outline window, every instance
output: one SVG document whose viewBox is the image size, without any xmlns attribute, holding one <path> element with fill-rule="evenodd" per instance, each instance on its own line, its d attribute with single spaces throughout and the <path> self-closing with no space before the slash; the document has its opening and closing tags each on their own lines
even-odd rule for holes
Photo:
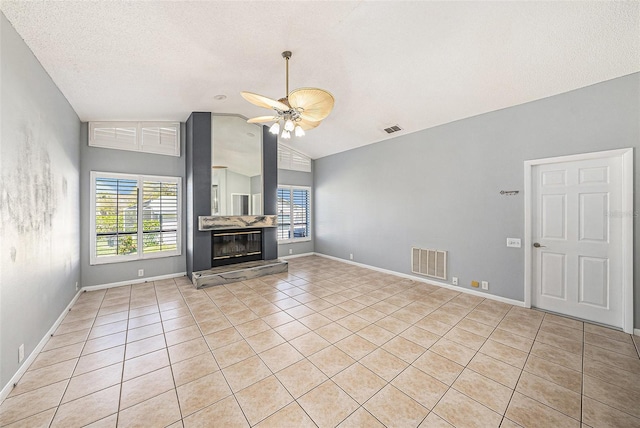
<svg viewBox="0 0 640 428">
<path fill-rule="evenodd" d="M 306 187 L 288 186 L 280 186 L 277 191 L 278 219 L 278 241 L 283 242 L 306 241 L 311 240 L 311 193 L 310 188 Z"/>
<path fill-rule="evenodd" d="M 147 176 L 96 172 L 91 171 L 91 230 L 92 231 L 90 265 L 177 255 L 181 255 L 181 178 L 175 177 Z"/>
<path fill-rule="evenodd" d="M 89 146 L 142 152 L 175 156 L 180 156 L 180 122 L 89 122 Z"/>
<path fill-rule="evenodd" d="M 300 153 L 282 144 L 278 144 L 278 168 L 306 172 L 311 172 L 311 158 Z"/>
</svg>

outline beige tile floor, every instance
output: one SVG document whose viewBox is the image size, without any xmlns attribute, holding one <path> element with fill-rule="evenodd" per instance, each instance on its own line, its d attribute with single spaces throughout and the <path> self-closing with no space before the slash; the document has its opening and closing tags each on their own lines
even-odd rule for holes
<svg viewBox="0 0 640 428">
<path fill-rule="evenodd" d="M 0 426 L 13 427 L 139 426 L 144 427 L 252 426 L 267 427 L 500 427 L 640 427 L 640 361 L 632 336 L 613 330 L 448 290 L 314 256 L 290 260 L 289 273 L 195 291 L 186 277 L 84 293 L 0 408 Z"/>
</svg>

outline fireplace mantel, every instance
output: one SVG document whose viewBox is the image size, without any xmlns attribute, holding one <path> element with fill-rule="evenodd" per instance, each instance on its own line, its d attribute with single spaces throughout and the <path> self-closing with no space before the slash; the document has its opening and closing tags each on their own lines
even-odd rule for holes
<svg viewBox="0 0 640 428">
<path fill-rule="evenodd" d="M 255 215 L 251 216 L 198 216 L 198 227 L 200 231 L 206 231 L 232 229 L 240 229 L 263 228 L 277 227 L 277 215 Z"/>
</svg>

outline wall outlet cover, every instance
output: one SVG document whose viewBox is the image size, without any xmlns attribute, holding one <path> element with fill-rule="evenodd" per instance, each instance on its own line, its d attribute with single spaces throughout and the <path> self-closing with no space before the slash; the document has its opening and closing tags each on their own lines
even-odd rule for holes
<svg viewBox="0 0 640 428">
<path fill-rule="evenodd" d="M 24 359 L 24 344 L 21 344 L 18 351 L 19 355 L 18 354 L 19 361 L 17 362 L 21 363 Z"/>
<path fill-rule="evenodd" d="M 350 260 L 353 260 L 353 254 L 350 254 Z"/>
<path fill-rule="evenodd" d="M 289 249 L 289 254 L 293 254 L 293 249 Z"/>
<path fill-rule="evenodd" d="M 482 289 L 484 290 L 488 290 L 489 286 L 489 285 L 488 281 L 482 281 L 481 286 L 482 284 Z"/>
<path fill-rule="evenodd" d="M 138 272 L 138 276 L 140 277 L 144 276 L 144 269 L 139 269 Z"/>
<path fill-rule="evenodd" d="M 454 285 L 458 285 L 458 278 L 456 277 L 452 277 L 452 284 Z"/>
<path fill-rule="evenodd" d="M 477 281 L 471 281 L 471 286 L 473 287 L 477 287 L 475 288 L 479 287 L 479 282 Z"/>
</svg>

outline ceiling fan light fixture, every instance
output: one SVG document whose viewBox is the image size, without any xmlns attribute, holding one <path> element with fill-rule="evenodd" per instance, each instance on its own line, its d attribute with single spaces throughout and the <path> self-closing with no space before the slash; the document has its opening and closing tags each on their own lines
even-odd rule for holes
<svg viewBox="0 0 640 428">
<path fill-rule="evenodd" d="M 248 120 L 249 123 L 262 123 L 276 121 L 268 130 L 276 135 L 282 130 L 280 137 L 284 139 L 290 139 L 292 131 L 298 137 L 305 136 L 305 131 L 317 127 L 332 111 L 334 104 L 334 98 L 329 92 L 318 88 L 300 88 L 289 92 L 289 61 L 292 55 L 291 51 L 284 51 L 281 56 L 285 59 L 286 69 L 286 96 L 277 100 L 253 93 L 244 91 L 240 93 L 244 99 L 257 106 L 273 110 L 276 115 L 255 117 Z"/>
<path fill-rule="evenodd" d="M 280 126 L 279 122 L 275 122 L 269 129 L 269 132 L 276 135 L 278 134 L 280 130 Z"/>
<path fill-rule="evenodd" d="M 290 118 L 287 118 L 284 124 L 284 129 L 287 131 L 293 131 L 295 126 L 293 122 Z"/>
</svg>

